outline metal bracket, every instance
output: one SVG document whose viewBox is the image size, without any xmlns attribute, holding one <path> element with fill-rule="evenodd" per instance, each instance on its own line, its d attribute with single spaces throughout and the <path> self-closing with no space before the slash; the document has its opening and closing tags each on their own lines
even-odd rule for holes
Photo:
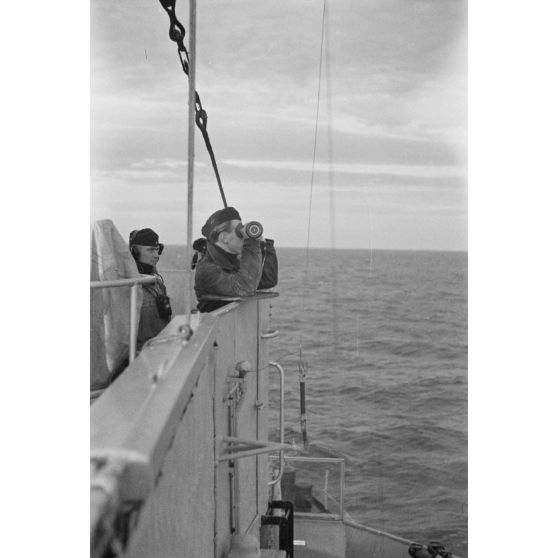
<svg viewBox="0 0 558 558">
<path fill-rule="evenodd" d="M 229 386 L 229 390 L 227 394 L 223 399 L 223 402 L 229 405 L 233 404 L 238 405 L 242 400 L 245 392 L 244 387 L 244 378 L 234 377 L 227 377 L 227 383 Z"/>
<path fill-rule="evenodd" d="M 240 378 L 244 378 L 247 374 L 253 370 L 253 368 L 250 362 L 248 361 L 240 361 L 235 365 L 235 370 Z"/>
<path fill-rule="evenodd" d="M 222 401 L 229 404 L 233 403 L 237 405 L 241 402 L 245 394 L 244 381 L 246 375 L 253 370 L 250 361 L 239 361 L 234 368 L 237 375 L 227 377 L 227 382 L 230 386 L 227 394 Z"/>
<path fill-rule="evenodd" d="M 263 333 L 262 333 L 260 337 L 263 339 L 269 339 L 277 337 L 279 335 L 279 331 L 277 330 L 272 330 L 274 331 L 270 331 Z"/>
</svg>

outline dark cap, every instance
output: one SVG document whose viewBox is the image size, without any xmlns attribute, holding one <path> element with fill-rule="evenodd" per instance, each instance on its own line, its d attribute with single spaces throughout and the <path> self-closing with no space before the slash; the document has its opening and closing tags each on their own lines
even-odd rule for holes
<svg viewBox="0 0 558 558">
<path fill-rule="evenodd" d="M 159 236 L 153 230 L 149 228 L 144 228 L 146 229 L 135 230 L 130 233 L 129 242 L 130 246 L 134 245 L 145 246 L 152 246 L 156 247 L 159 246 Z"/>
<path fill-rule="evenodd" d="M 212 231 L 218 226 L 226 222 L 233 220 L 242 220 L 237 210 L 233 207 L 227 207 L 217 211 L 210 216 L 202 228 L 201 231 L 204 236 L 209 239 Z"/>
<path fill-rule="evenodd" d="M 159 242 L 158 243 L 159 237 L 153 230 L 149 228 L 144 228 L 146 229 L 135 230 L 130 233 L 129 241 L 129 245 L 130 249 L 134 245 L 154 247 L 159 247 L 159 252 L 158 250 L 159 256 L 163 251 L 165 245 Z"/>
</svg>

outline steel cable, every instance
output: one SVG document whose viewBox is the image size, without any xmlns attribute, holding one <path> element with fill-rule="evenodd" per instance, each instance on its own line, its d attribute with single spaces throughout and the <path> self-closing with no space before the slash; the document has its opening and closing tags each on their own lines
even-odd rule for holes
<svg viewBox="0 0 558 558">
<path fill-rule="evenodd" d="M 185 29 L 176 16 L 175 11 L 176 0 L 160 0 L 161 5 L 168 15 L 170 20 L 169 38 L 177 44 L 178 53 L 182 68 L 185 74 L 189 77 L 189 56 L 186 48 L 184 44 Z M 223 203 L 226 208 L 227 203 L 218 169 L 216 160 L 207 129 L 207 125 L 208 117 L 207 113 L 203 108 L 199 95 L 196 91 L 195 96 L 195 122 L 198 128 L 201 132 L 208 152 L 210 157 Z"/>
</svg>

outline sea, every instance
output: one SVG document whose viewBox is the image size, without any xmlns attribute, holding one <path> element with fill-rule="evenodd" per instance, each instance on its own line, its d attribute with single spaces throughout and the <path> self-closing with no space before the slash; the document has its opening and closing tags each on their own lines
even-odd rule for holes
<svg viewBox="0 0 558 558">
<path fill-rule="evenodd" d="M 345 459 L 345 510 L 354 521 L 424 544 L 436 540 L 458 556 L 467 557 L 467 252 L 306 249 L 278 247 L 279 283 L 276 289 L 281 295 L 272 302 L 270 329 L 280 332 L 269 344 L 271 360 L 280 363 L 285 371 L 285 441 L 302 444 L 300 420 L 300 365 L 307 371 L 305 381 L 308 447 L 307 455 L 341 457 Z M 271 374 L 269 424 L 273 439 L 277 439 L 279 396 L 277 374 Z M 166 268 L 185 263 L 181 251 L 169 250 Z"/>
</svg>

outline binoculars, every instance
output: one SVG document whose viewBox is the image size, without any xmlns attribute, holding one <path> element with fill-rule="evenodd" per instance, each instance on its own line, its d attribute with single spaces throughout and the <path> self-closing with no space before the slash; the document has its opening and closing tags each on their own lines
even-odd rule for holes
<svg viewBox="0 0 558 558">
<path fill-rule="evenodd" d="M 263 227 L 260 222 L 255 221 L 251 221 L 245 224 L 239 223 L 235 229 L 236 235 L 240 238 L 246 239 L 249 238 L 256 239 L 260 238 L 263 234 Z"/>
</svg>

